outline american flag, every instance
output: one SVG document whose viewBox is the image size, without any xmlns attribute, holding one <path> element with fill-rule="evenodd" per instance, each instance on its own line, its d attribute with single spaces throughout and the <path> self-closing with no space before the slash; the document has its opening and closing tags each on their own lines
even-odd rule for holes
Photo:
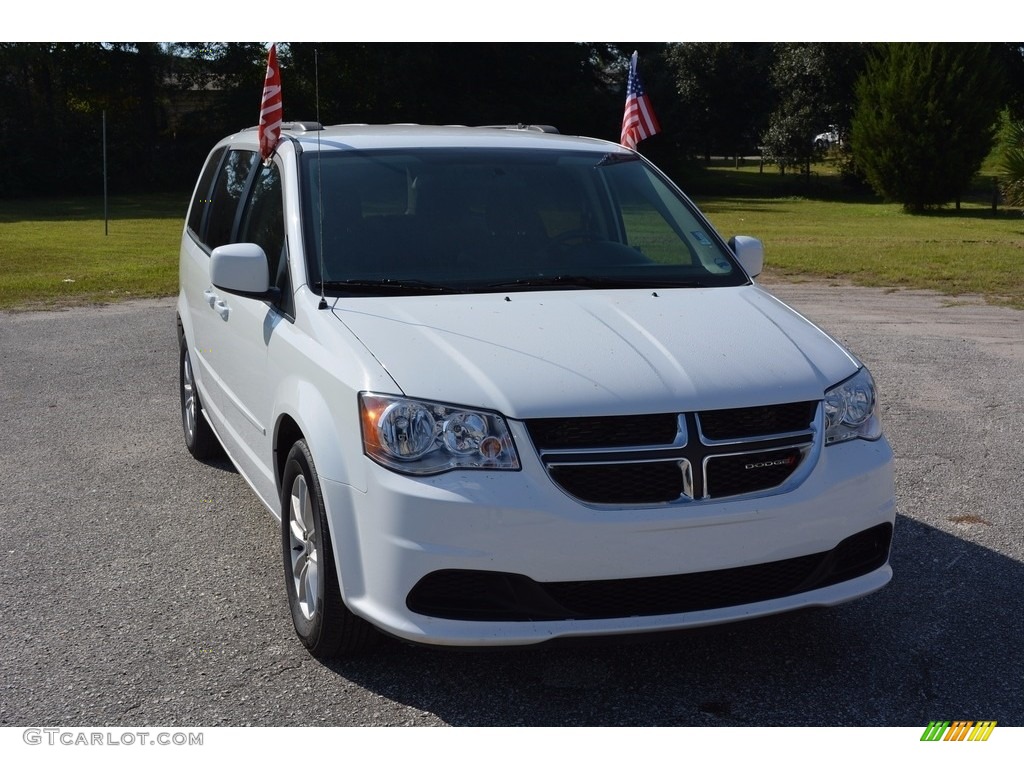
<svg viewBox="0 0 1024 768">
<path fill-rule="evenodd" d="M 627 92 L 624 115 L 622 124 L 620 144 L 634 150 L 639 142 L 659 132 L 660 128 L 649 98 L 646 93 L 637 70 L 638 54 L 635 50 L 631 59 L 627 87 Z"/>
<path fill-rule="evenodd" d="M 276 51 L 276 44 L 272 44 L 269 52 L 265 82 L 262 98 L 258 129 L 258 134 L 261 156 L 265 161 L 271 156 L 280 139 L 283 111 L 280 72 L 278 65 Z"/>
</svg>

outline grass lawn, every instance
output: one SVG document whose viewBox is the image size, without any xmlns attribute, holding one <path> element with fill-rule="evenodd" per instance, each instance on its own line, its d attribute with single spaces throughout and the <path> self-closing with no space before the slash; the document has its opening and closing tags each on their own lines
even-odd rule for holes
<svg viewBox="0 0 1024 768">
<path fill-rule="evenodd" d="M 707 169 L 688 185 L 691 196 L 725 238 L 739 233 L 760 238 L 766 248 L 766 273 L 796 279 L 807 278 L 844 279 L 860 285 L 934 290 L 950 295 L 979 293 L 992 302 L 1024 309 L 1024 215 L 1019 209 L 991 208 L 992 178 L 982 175 L 958 211 L 953 206 L 920 215 L 905 214 L 900 205 L 879 202 L 870 195 L 852 193 L 843 187 L 832 165 L 815 166 L 810 180 L 790 174 L 782 178 L 775 168 L 765 167 L 763 174 L 749 159 L 742 168 L 722 167 Z"/>
<path fill-rule="evenodd" d="M 188 196 L 149 195 L 132 198 L 110 198 L 108 233 L 104 235 L 103 198 L 3 201 L 0 205 L 0 308 L 37 308 L 169 295 L 177 291 L 178 252 Z"/>
<path fill-rule="evenodd" d="M 957 212 L 952 207 L 925 215 L 908 215 L 897 205 L 879 203 L 866 195 L 854 195 L 843 189 L 831 166 L 816 166 L 809 180 L 766 167 L 763 173 L 750 161 L 742 168 L 711 168 L 681 183 L 723 235 L 744 234 L 761 238 L 766 248 L 766 273 L 793 279 L 812 278 L 843 279 L 864 285 L 931 289 L 951 295 L 979 292 L 991 301 L 1024 309 L 1024 217 L 1019 210 L 990 211 L 991 180 L 980 179 L 976 193 Z M 169 295 L 177 291 L 178 250 L 187 202 L 185 195 L 151 195 L 111 199 L 109 234 L 104 236 L 102 200 L 96 198 L 48 200 L 4 201 L 0 208 L 0 308 L 35 308 Z"/>
<path fill-rule="evenodd" d="M 697 199 L 706 215 L 723 235 L 746 234 L 761 238 L 766 250 L 766 271 L 778 276 L 847 279 L 860 285 L 931 289 L 952 295 L 979 292 L 991 301 L 1024 309 L 1024 218 L 1019 211 L 1002 211 L 994 215 L 987 207 L 966 206 L 960 211 L 950 210 L 916 216 L 904 213 L 899 205 L 872 203 L 840 203 L 801 199 L 746 200 L 730 198 Z"/>
</svg>

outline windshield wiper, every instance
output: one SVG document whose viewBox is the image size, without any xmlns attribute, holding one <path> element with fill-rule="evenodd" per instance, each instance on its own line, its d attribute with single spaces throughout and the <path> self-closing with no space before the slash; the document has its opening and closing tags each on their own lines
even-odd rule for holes
<svg viewBox="0 0 1024 768">
<path fill-rule="evenodd" d="M 659 279 L 644 278 L 602 277 L 566 274 L 531 277 L 505 282 L 490 284 L 486 287 L 493 289 L 568 288 L 690 288 L 704 287 L 704 283 L 694 280 Z"/>
<path fill-rule="evenodd" d="M 342 291 L 354 293 L 372 293 L 384 295 L 427 293 L 425 294 L 458 293 L 463 292 L 450 286 L 416 279 L 394 279 L 387 278 L 379 280 L 330 280 L 322 283 L 323 289 L 334 291 Z M 320 290 L 321 283 L 316 283 L 311 287 L 315 290 Z"/>
</svg>

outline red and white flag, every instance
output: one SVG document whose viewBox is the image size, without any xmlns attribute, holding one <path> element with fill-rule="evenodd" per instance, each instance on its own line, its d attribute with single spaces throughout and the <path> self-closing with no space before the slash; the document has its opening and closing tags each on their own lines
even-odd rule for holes
<svg viewBox="0 0 1024 768">
<path fill-rule="evenodd" d="M 627 92 L 624 115 L 622 124 L 620 144 L 634 150 L 639 142 L 659 132 L 660 128 L 649 98 L 646 94 L 637 70 L 638 54 L 635 50 L 631 58 L 627 85 Z"/>
<path fill-rule="evenodd" d="M 280 139 L 283 111 L 280 72 L 278 65 L 276 51 L 276 44 L 272 44 L 269 51 L 266 75 L 262 98 L 258 130 L 261 157 L 266 160 L 271 156 Z"/>
</svg>

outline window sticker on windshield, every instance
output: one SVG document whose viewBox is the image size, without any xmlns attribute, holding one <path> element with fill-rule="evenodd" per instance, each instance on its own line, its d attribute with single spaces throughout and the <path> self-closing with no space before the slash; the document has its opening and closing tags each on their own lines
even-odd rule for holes
<svg viewBox="0 0 1024 768">
<path fill-rule="evenodd" d="M 695 240 L 702 245 L 709 247 L 712 245 L 710 240 L 703 231 L 698 230 L 691 233 Z"/>
</svg>

